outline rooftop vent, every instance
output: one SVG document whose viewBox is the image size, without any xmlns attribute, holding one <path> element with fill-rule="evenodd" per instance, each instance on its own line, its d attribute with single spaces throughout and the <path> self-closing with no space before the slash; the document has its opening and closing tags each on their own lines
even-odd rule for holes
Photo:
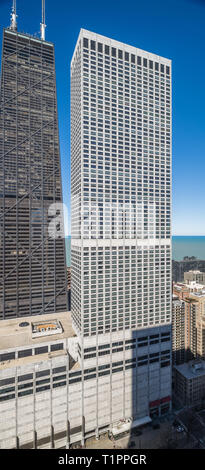
<svg viewBox="0 0 205 470">
<path fill-rule="evenodd" d="M 194 373 L 198 373 L 197 372 L 202 370 L 203 369 L 203 365 L 202 362 L 198 361 L 193 363 L 192 362 L 191 366 Z"/>
<path fill-rule="evenodd" d="M 21 322 L 19 325 L 19 327 L 25 327 L 29 326 L 29 323 L 27 322 Z"/>
</svg>

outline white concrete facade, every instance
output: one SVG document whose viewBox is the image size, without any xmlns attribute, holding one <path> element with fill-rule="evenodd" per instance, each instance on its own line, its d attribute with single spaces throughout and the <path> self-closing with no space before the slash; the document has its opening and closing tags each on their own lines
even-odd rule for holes
<svg viewBox="0 0 205 470">
<path fill-rule="evenodd" d="M 95 365 L 99 375 L 99 366 L 105 366 L 105 360 L 113 369 L 116 356 L 120 373 L 111 373 L 104 398 L 103 408 L 110 410 L 109 421 L 110 429 L 116 420 L 143 417 L 153 411 L 160 413 L 164 402 L 169 409 L 171 393 L 171 342 L 166 349 L 167 359 L 159 372 L 157 363 L 163 346 L 161 332 L 166 332 L 169 338 L 171 327 L 171 150 L 171 61 L 86 30 L 81 30 L 71 62 L 71 168 L 72 214 L 71 260 L 72 270 L 72 299 L 71 306 L 73 326 L 79 339 L 79 352 L 82 369 Z M 140 363 L 141 351 L 134 349 L 137 359 L 133 363 L 129 372 L 126 367 L 134 354 L 126 349 L 129 339 L 134 339 L 139 335 L 148 339 L 150 330 L 156 333 L 156 343 L 149 353 L 150 344 L 146 339 L 143 350 L 144 368 Z M 101 422 L 101 415 L 96 407 L 96 435 Z M 106 345 L 117 344 L 103 355 L 101 354 Z M 112 379 L 116 385 L 116 397 L 112 396 Z M 82 396 L 82 416 L 87 408 Z M 113 353 L 113 349 L 118 349 L 118 353 Z M 98 389 L 98 384 L 93 399 Z"/>
<path fill-rule="evenodd" d="M 84 440 L 91 435 L 98 435 L 108 430 L 113 431 L 123 419 L 122 426 L 126 425 L 126 420 L 132 421 L 137 415 L 137 423 L 141 423 L 144 419 L 148 420 L 150 409 L 149 405 L 160 399 L 160 409 L 169 404 L 170 384 L 170 372 L 167 363 L 170 359 L 170 332 L 166 326 L 162 328 L 147 329 L 147 338 L 144 337 L 144 330 L 133 333 L 127 330 L 123 341 L 122 331 L 113 335 L 112 348 L 109 343 L 110 335 L 102 335 L 99 342 L 99 346 L 96 352 L 96 342 L 94 337 L 86 339 L 85 358 L 81 365 L 77 360 L 77 355 L 80 359 L 79 339 L 74 335 L 68 337 L 64 334 L 42 338 L 40 344 L 38 338 L 32 340 L 32 344 L 23 344 L 18 337 L 15 347 L 2 350 L 2 341 L 0 341 L 0 448 L 49 448 L 68 447 L 73 443 Z M 59 314 L 59 318 L 62 323 L 64 331 L 70 331 L 69 319 L 70 315 L 68 311 L 68 321 L 65 314 Z M 123 352 L 120 350 L 123 342 Z"/>
</svg>

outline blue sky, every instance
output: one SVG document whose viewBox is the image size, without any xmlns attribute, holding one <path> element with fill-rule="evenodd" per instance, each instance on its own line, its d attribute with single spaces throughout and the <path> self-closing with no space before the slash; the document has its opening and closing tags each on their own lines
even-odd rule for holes
<svg viewBox="0 0 205 470">
<path fill-rule="evenodd" d="M 70 167 L 69 88 L 70 62 L 76 41 L 81 27 L 146 50 L 172 59 L 173 63 L 173 235 L 205 235 L 205 53 L 205 0 L 145 0 L 141 1 L 133 0 L 104 0 L 100 2 L 93 0 L 71 2 L 66 0 L 46 0 L 46 38 L 55 43 L 57 84 L 63 190 L 64 201 L 69 208 L 70 194 Z M 30 33 L 38 33 L 40 28 L 41 12 L 41 0 L 17 0 L 18 24 L 18 30 Z M 12 0 L 0 0 L 0 17 L 1 37 L 3 26 L 9 25 L 9 17 Z"/>
</svg>

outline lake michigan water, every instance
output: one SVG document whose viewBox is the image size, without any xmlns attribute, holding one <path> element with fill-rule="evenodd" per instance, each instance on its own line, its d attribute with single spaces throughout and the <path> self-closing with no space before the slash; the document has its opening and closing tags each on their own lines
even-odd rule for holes
<svg viewBox="0 0 205 470">
<path fill-rule="evenodd" d="M 194 256 L 199 259 L 205 260 L 205 236 L 172 236 L 172 258 L 177 261 L 181 260 L 186 256 Z M 70 256 L 71 236 L 66 237 L 66 258 L 67 266 L 70 266 Z"/>
</svg>

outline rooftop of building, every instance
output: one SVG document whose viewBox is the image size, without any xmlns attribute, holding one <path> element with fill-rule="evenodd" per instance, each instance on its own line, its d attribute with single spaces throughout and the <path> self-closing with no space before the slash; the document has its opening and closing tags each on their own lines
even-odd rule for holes
<svg viewBox="0 0 205 470">
<path fill-rule="evenodd" d="M 201 291 L 195 292 L 191 292 L 190 294 L 190 298 L 197 300 L 204 300 L 205 298 L 205 291 L 204 289 Z"/>
<path fill-rule="evenodd" d="M 62 350 L 58 351 L 54 351 L 36 355 L 32 355 L 27 357 L 13 359 L 0 362 L 0 371 L 11 368 L 15 367 L 19 367 L 28 365 L 32 363 L 33 364 L 41 362 L 44 362 L 50 359 L 53 359 L 57 357 L 67 356 L 67 351 L 65 350 Z"/>
<path fill-rule="evenodd" d="M 173 305 L 176 306 L 182 306 L 184 303 L 184 301 L 178 298 L 176 297 L 178 296 L 173 296 L 172 301 Z"/>
<path fill-rule="evenodd" d="M 177 283 L 173 283 L 173 287 L 174 289 L 179 290 L 185 289 L 185 287 L 188 287 L 188 284 L 180 282 L 175 282 Z"/>
<path fill-rule="evenodd" d="M 198 270 L 190 270 L 184 273 L 185 274 L 189 273 L 196 274 L 204 274 L 204 273 Z"/>
<path fill-rule="evenodd" d="M 81 28 L 77 41 L 74 51 L 73 56 L 71 62 L 71 66 L 77 48 L 78 46 L 79 41 L 82 37 L 86 37 L 92 40 L 103 43 L 109 45 L 113 47 L 119 48 L 131 53 L 143 56 L 151 60 L 160 61 L 160 62 L 169 66 L 171 65 L 172 60 L 158 55 L 138 48 L 125 43 L 123 43 L 114 39 L 101 35 L 91 31 Z"/>
<path fill-rule="evenodd" d="M 53 46 L 54 44 L 52 42 L 45 40 L 43 40 L 35 34 L 33 35 L 28 33 L 16 31 L 14 31 L 9 27 L 4 28 L 4 30 L 5 32 L 10 34 L 13 35 L 24 38 L 31 40 L 35 42 L 42 43 L 49 46 Z"/>
<path fill-rule="evenodd" d="M 198 293 L 200 294 L 202 293 L 205 297 L 205 288 L 204 284 L 197 283 L 196 281 L 190 281 L 189 283 L 187 282 L 180 282 L 174 283 L 173 288 L 174 289 L 179 291 L 183 290 L 190 291 L 192 290 L 197 291 L 202 291 Z"/>
<path fill-rule="evenodd" d="M 175 367 L 176 370 L 187 379 L 193 379 L 197 377 L 205 375 L 205 361 L 199 360 L 194 360 L 196 361 L 191 361 L 187 363 L 186 363 L 176 366 Z"/>
<path fill-rule="evenodd" d="M 0 350 L 22 347 L 53 341 L 76 336 L 72 327 L 71 312 L 64 312 L 47 314 L 3 320 L 1 321 L 0 328 Z M 40 335 L 34 336 L 33 333 L 33 325 L 39 325 Z M 55 332 L 55 326 L 57 326 L 61 324 L 61 328 L 56 327 L 56 335 Z M 54 329 L 50 327 L 54 325 Z M 23 324 L 23 326 L 19 325 Z"/>
</svg>

